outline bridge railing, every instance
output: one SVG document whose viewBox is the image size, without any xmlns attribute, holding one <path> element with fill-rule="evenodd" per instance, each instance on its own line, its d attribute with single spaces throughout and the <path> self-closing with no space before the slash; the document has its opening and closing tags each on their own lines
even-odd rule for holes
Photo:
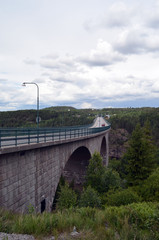
<svg viewBox="0 0 159 240">
<path fill-rule="evenodd" d="M 110 125 L 108 126 L 96 128 L 90 128 L 85 126 L 77 127 L 54 128 L 41 128 L 37 129 L 29 128 L 6 128 L 0 129 L 0 148 L 5 147 L 22 145 L 23 144 L 30 144 L 53 141 L 51 142 L 62 140 L 77 138 L 84 136 L 86 136 L 100 132 L 108 130 L 110 127 Z"/>
</svg>

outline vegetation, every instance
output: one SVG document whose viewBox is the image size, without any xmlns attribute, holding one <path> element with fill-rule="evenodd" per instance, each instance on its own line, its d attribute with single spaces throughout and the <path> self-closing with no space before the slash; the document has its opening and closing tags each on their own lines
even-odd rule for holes
<svg viewBox="0 0 159 240">
<path fill-rule="evenodd" d="M 159 203 L 148 203 L 134 203 L 126 206 L 114 207 L 108 207 L 103 210 L 88 207 L 84 208 L 66 209 L 62 211 L 58 211 L 52 214 L 52 213 L 35 214 L 18 215 L 11 212 L 0 210 L 0 232 L 4 232 L 13 233 L 30 234 L 34 235 L 37 239 L 41 239 L 42 236 L 46 236 L 53 235 L 57 238 L 61 232 L 62 233 L 65 234 L 65 239 L 72 239 L 70 236 L 70 232 L 72 232 L 74 226 L 76 226 L 77 230 L 80 234 L 78 239 L 89 240 L 93 239 L 98 240 L 98 239 L 103 240 L 107 239 L 110 240 L 114 240 L 118 239 L 125 240 L 129 239 L 132 240 L 136 239 L 141 240 L 159 240 L 159 231 L 158 227 L 159 221 Z"/>
<path fill-rule="evenodd" d="M 66 182 L 64 186 L 61 186 L 60 191 L 59 197 L 57 203 L 57 209 L 61 209 L 60 210 L 68 208 L 75 207 L 77 202 L 77 194 L 70 188 L 69 187 L 69 186 Z"/>
<path fill-rule="evenodd" d="M 129 189 L 121 189 L 117 191 L 109 192 L 108 192 L 106 200 L 106 204 L 109 206 L 116 206 L 127 205 L 133 203 L 140 202 L 142 198 L 134 191 L 133 190 L 132 188 L 127 188 Z"/>
<path fill-rule="evenodd" d="M 119 174 L 115 171 L 104 166 L 103 167 L 102 159 L 100 155 L 100 154 L 95 152 L 89 162 L 89 163 L 86 176 L 86 186 L 90 186 L 89 185 L 101 194 L 102 193 L 104 193 L 110 190 L 111 189 L 115 189 L 119 187 L 120 187 L 121 181 Z"/>
<path fill-rule="evenodd" d="M 143 180 L 147 178 L 154 169 L 156 165 L 156 158 L 155 147 L 151 139 L 150 131 L 148 127 L 149 126 L 142 128 L 138 123 L 135 129 L 132 134 L 132 136 L 129 142 L 129 147 L 124 157 L 124 161 L 126 162 L 126 178 L 128 182 L 129 185 L 137 185 Z"/>
<path fill-rule="evenodd" d="M 68 107 L 60 107 L 58 108 L 49 108 L 40 110 L 40 115 L 42 119 L 40 127 L 49 127 L 67 125 L 79 125 L 92 123 L 94 117 L 98 114 L 106 115 L 107 114 L 111 115 L 110 119 L 113 129 L 123 128 L 127 130 L 131 136 L 127 146 L 127 151 L 120 160 L 112 159 L 107 169 L 103 164 L 100 154 L 95 152 L 90 161 L 88 166 L 84 188 L 82 192 L 78 193 L 62 179 L 58 188 L 56 199 L 56 209 L 51 213 L 35 214 L 34 209 L 30 206 L 29 214 L 23 215 L 14 214 L 11 212 L 0 210 L 0 232 L 33 234 L 40 240 L 42 236 L 53 235 L 57 238 L 61 233 L 65 234 L 65 239 L 71 239 L 70 233 L 75 225 L 80 234 L 79 239 L 121 240 L 135 240 L 159 240 L 159 168 L 159 151 L 155 145 L 154 142 L 159 146 L 159 109 L 152 108 L 128 109 L 106 109 L 98 110 L 94 109 L 80 110 Z M 27 111 L 7 112 L 0 112 L 0 127 L 28 127 L 35 127 L 36 111 L 31 110 Z"/>
<path fill-rule="evenodd" d="M 79 204 L 80 207 L 90 207 L 95 208 L 93 207 L 100 208 L 101 206 L 101 200 L 97 191 L 90 186 L 88 186 L 82 193 L 80 197 Z"/>
</svg>

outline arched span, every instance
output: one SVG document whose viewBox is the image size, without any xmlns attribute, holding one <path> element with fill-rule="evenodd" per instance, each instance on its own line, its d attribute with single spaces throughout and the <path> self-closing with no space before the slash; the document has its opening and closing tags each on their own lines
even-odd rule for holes
<svg viewBox="0 0 159 240">
<path fill-rule="evenodd" d="M 106 161 L 107 151 L 106 139 L 107 138 L 103 137 L 101 145 L 100 154 L 102 156 L 104 165 L 106 165 Z"/>
<path fill-rule="evenodd" d="M 86 171 L 87 167 L 89 163 L 89 159 L 91 158 L 91 155 L 89 151 L 86 147 L 83 146 L 76 149 L 69 158 L 66 164 L 63 173 L 64 178 L 65 176 L 66 181 L 70 183 L 73 182 L 75 188 L 80 189 L 84 182 Z"/>
</svg>

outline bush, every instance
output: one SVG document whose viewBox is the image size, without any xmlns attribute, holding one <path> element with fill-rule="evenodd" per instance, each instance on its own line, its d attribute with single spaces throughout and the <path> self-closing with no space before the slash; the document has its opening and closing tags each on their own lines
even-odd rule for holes
<svg viewBox="0 0 159 240">
<path fill-rule="evenodd" d="M 138 194 L 144 199 L 142 200 L 149 201 L 159 201 L 159 168 L 157 168 L 145 181 L 138 186 L 136 188 L 138 192 Z"/>
<path fill-rule="evenodd" d="M 128 205 L 128 204 L 141 201 L 141 199 L 136 192 L 132 191 L 133 190 L 129 188 L 129 189 L 120 190 L 113 193 L 110 192 L 110 195 L 109 192 L 108 192 L 106 200 L 106 205 L 115 206 Z"/>
<path fill-rule="evenodd" d="M 107 192 L 111 189 L 116 189 L 120 187 L 121 185 L 121 180 L 119 175 L 118 172 L 117 172 L 114 170 L 108 168 L 106 169 L 105 169 L 104 173 L 101 177 L 101 192 Z"/>
<path fill-rule="evenodd" d="M 61 186 L 61 192 L 59 194 L 59 198 L 57 200 L 57 208 L 61 210 L 66 208 L 75 207 L 77 203 L 77 196 L 75 192 L 70 188 L 69 189 L 69 185 L 67 183 L 63 186 Z"/>
<path fill-rule="evenodd" d="M 102 180 L 101 177 L 103 176 L 105 169 L 104 165 L 103 167 L 102 159 L 99 153 L 97 152 L 95 152 L 92 157 L 89 161 L 89 163 L 86 175 L 86 186 L 90 186 L 96 190 L 96 191 L 101 192 L 102 185 L 101 180 Z"/>
<path fill-rule="evenodd" d="M 94 154 L 90 160 L 87 171 L 86 178 L 86 186 L 90 186 L 100 193 L 104 193 L 113 188 L 114 189 L 115 189 L 121 186 L 121 180 L 119 174 L 115 171 L 111 169 L 105 167 L 102 163 L 102 159 L 99 153 L 94 153 Z"/>
<path fill-rule="evenodd" d="M 83 193 L 82 193 L 80 198 L 79 205 L 81 207 L 100 207 L 101 205 L 101 200 L 96 190 L 95 190 L 90 186 L 89 186 L 85 189 L 84 189 Z"/>
</svg>

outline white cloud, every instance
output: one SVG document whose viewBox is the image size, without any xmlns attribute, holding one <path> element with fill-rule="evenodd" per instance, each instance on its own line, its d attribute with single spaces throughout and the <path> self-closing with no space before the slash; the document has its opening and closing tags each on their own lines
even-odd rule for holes
<svg viewBox="0 0 159 240">
<path fill-rule="evenodd" d="M 92 104 L 90 103 L 85 102 L 81 104 L 81 108 L 86 108 L 84 109 L 92 108 Z"/>
<path fill-rule="evenodd" d="M 105 66 L 113 64 L 116 62 L 120 61 L 124 61 L 125 59 L 125 57 L 118 52 L 114 50 L 113 49 L 111 45 L 107 42 L 101 39 L 99 39 L 97 44 L 97 48 L 90 51 L 90 53 L 84 54 L 79 57 L 79 61 L 89 66 L 96 67 Z"/>
</svg>

